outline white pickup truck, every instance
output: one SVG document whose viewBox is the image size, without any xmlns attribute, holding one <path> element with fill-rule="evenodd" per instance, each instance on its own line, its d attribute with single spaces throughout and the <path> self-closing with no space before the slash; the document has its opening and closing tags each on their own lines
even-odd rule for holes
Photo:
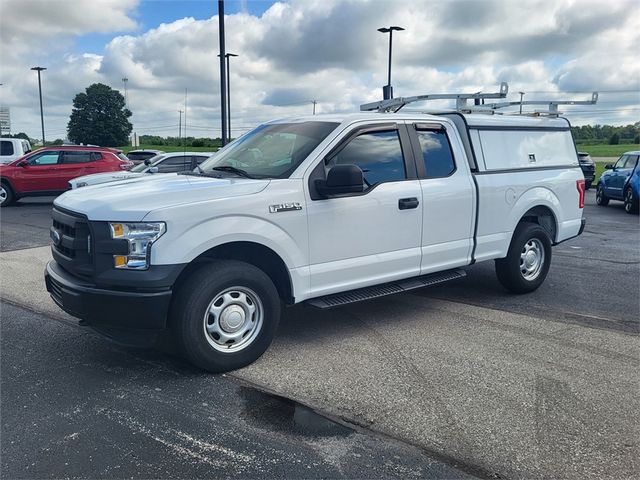
<svg viewBox="0 0 640 480">
<path fill-rule="evenodd" d="M 494 259 L 498 280 L 514 294 L 538 289 L 549 271 L 553 245 L 581 234 L 583 227 L 584 180 L 567 120 L 560 118 L 533 118 L 451 112 L 433 115 L 406 112 L 299 117 L 265 123 L 221 150 L 194 172 L 149 176 L 69 191 L 55 200 L 51 232 L 53 260 L 45 267 L 46 288 L 60 307 L 99 331 L 123 341 L 138 342 L 168 330 L 190 362 L 214 373 L 238 368 L 253 362 L 267 349 L 277 329 L 282 306 L 304 302 L 313 307 L 328 308 L 439 283 L 464 276 L 463 267 Z"/>
<path fill-rule="evenodd" d="M 0 138 L 0 164 L 8 164 L 32 151 L 30 141 L 20 138 Z"/>
</svg>

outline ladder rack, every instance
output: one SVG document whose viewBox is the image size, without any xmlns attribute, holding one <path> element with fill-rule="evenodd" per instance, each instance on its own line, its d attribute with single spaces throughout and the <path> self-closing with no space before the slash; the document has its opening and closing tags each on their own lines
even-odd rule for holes
<svg viewBox="0 0 640 480">
<path fill-rule="evenodd" d="M 361 105 L 360 111 L 377 111 L 381 113 L 396 112 L 408 104 L 416 102 L 435 100 L 456 99 L 456 110 L 465 113 L 509 114 L 516 115 L 528 115 L 557 117 L 562 113 L 558 109 L 558 105 L 592 105 L 597 103 L 598 97 L 598 92 L 593 92 L 590 100 L 538 100 L 484 103 L 485 99 L 505 99 L 508 92 L 508 86 L 507 82 L 501 82 L 499 92 L 490 93 L 456 94 L 431 94 L 408 97 L 399 97 Z M 548 106 L 548 110 L 538 110 L 524 113 L 497 111 L 504 108 L 524 105 L 543 105 Z M 467 104 L 468 100 L 475 100 L 473 105 Z"/>
</svg>

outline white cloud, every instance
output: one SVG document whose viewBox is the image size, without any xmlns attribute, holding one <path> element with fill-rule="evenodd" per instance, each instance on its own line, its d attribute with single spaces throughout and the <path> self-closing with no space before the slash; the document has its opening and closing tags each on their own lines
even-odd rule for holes
<svg viewBox="0 0 640 480">
<path fill-rule="evenodd" d="M 237 133 L 274 116 L 311 113 L 311 100 L 317 99 L 319 112 L 358 110 L 359 104 L 379 99 L 386 76 L 388 37 L 375 31 L 379 27 L 396 23 L 407 29 L 394 35 L 393 85 L 396 95 L 411 95 L 430 92 L 496 90 L 500 81 L 509 81 L 513 100 L 519 91 L 529 92 L 525 98 L 555 97 L 554 92 L 601 89 L 608 91 L 639 89 L 640 65 L 638 59 L 640 12 L 632 0 L 603 3 L 589 0 L 531 0 L 516 2 L 506 0 L 414 1 L 401 3 L 358 0 L 294 0 L 276 3 L 259 18 L 243 12 L 226 16 L 227 51 L 241 55 L 231 60 L 232 124 Z M 207 20 L 179 19 L 144 32 L 116 36 L 104 47 L 104 54 L 71 55 L 70 36 L 91 32 L 130 31 L 137 26 L 131 15 L 137 4 L 132 1 L 94 2 L 70 1 L 53 3 L 69 14 L 56 13 L 60 26 L 43 27 L 52 3 L 27 2 L 33 23 L 4 33 L 4 25 L 16 16 L 3 14 L 15 3 L 2 0 L 2 52 L 9 46 L 23 45 L 20 56 L 10 55 L 10 68 L 2 57 L 3 102 L 11 106 L 14 126 L 36 136 L 38 129 L 37 91 L 35 75 L 27 70 L 35 57 L 46 58 L 47 71 L 43 80 L 47 128 L 57 135 L 65 130 L 73 95 L 97 80 L 120 89 L 122 76 L 127 76 L 134 124 L 138 133 L 177 134 L 178 110 L 183 105 L 185 88 L 189 91 L 188 128 L 195 135 L 219 135 L 219 74 L 217 16 Z M 599 109 L 613 110 L 623 105 L 638 108 L 637 94 L 602 93 L 603 106 L 583 107 L 584 115 L 573 114 L 580 109 L 570 109 L 573 123 L 630 123 L 637 120 L 639 110 L 597 113 Z M 40 26 L 44 29 L 32 39 L 30 33 Z M 574 98 L 589 97 L 582 92 Z"/>
</svg>

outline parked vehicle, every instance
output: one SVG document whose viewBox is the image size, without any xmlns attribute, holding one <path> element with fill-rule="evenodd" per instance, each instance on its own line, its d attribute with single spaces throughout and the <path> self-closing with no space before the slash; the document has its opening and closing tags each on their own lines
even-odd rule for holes
<svg viewBox="0 0 640 480">
<path fill-rule="evenodd" d="M 638 213 L 639 208 L 640 190 L 640 167 L 638 167 L 640 151 L 630 151 L 625 153 L 617 160 L 615 164 L 608 164 L 604 166 L 606 170 L 601 176 L 598 183 L 596 191 L 596 203 L 601 206 L 607 206 L 610 200 L 618 200 L 624 202 L 624 208 L 627 213 Z"/>
<path fill-rule="evenodd" d="M 68 189 L 68 181 L 76 177 L 96 172 L 109 172 L 127 170 L 134 165 L 123 155 L 121 151 L 109 148 L 78 146 L 61 146 L 59 147 L 48 147 L 37 150 L 6 165 L 0 165 L 0 207 L 6 206 L 23 197 L 57 195 Z"/>
<path fill-rule="evenodd" d="M 29 141 L 21 138 L 0 138 L 0 164 L 7 164 L 17 159 L 30 152 L 32 149 Z"/>
<path fill-rule="evenodd" d="M 173 173 L 185 171 L 191 171 L 214 154 L 213 152 L 176 152 L 157 155 L 135 166 L 128 171 L 124 172 L 110 172 L 93 174 L 72 179 L 68 184 L 71 189 L 134 178 L 147 174 L 164 173 Z"/>
<path fill-rule="evenodd" d="M 166 153 L 160 150 L 156 150 L 148 149 L 150 150 L 141 149 L 139 150 L 132 150 L 127 153 L 127 158 L 133 162 L 137 165 L 157 155 Z"/>
<path fill-rule="evenodd" d="M 585 187 L 587 191 L 592 185 L 595 178 L 595 163 L 591 157 L 589 153 L 583 152 L 578 152 L 578 156 L 580 167 L 582 170 L 585 180 Z"/>
<path fill-rule="evenodd" d="M 448 113 L 433 115 L 402 112 L 299 117 L 265 123 L 227 146 L 192 173 L 142 176 L 119 183 L 118 188 L 102 185 L 69 191 L 55 201 L 53 212 L 52 255 L 45 272 L 46 289 L 61 308 L 104 334 L 130 342 L 148 339 L 169 328 L 184 355 L 197 366 L 216 372 L 239 368 L 256 360 L 268 347 L 276 331 L 282 306 L 303 303 L 324 309 L 464 277 L 463 267 L 494 259 L 498 281 L 513 293 L 528 293 L 542 285 L 551 264 L 552 246 L 582 233 L 585 184 L 568 123 L 563 119 Z"/>
</svg>

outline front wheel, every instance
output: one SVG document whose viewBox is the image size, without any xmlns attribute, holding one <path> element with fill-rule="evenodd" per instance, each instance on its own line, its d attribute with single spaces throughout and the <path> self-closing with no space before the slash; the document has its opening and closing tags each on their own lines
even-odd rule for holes
<svg viewBox="0 0 640 480">
<path fill-rule="evenodd" d="M 171 327 L 175 332 L 179 347 L 188 360 L 197 366 L 212 372 L 223 372 L 247 366 L 259 358 L 269 346 L 276 332 L 280 316 L 280 299 L 276 288 L 270 278 L 260 269 L 244 262 L 225 260 L 219 260 L 204 265 L 195 270 L 179 287 L 171 307 L 170 318 Z"/>
<path fill-rule="evenodd" d="M 13 192 L 11 188 L 8 184 L 4 182 L 0 182 L 0 207 L 8 206 L 12 204 L 14 200 L 14 196 Z"/>
<path fill-rule="evenodd" d="M 638 213 L 639 207 L 639 201 L 636 199 L 634 199 L 632 188 L 628 187 L 625 192 L 624 197 L 624 208 L 627 213 L 632 214 Z"/>
<path fill-rule="evenodd" d="M 534 291 L 543 283 L 547 275 L 551 260 L 551 241 L 546 230 L 538 224 L 532 223 L 521 223 L 516 227 L 506 258 L 495 260 L 495 268 L 498 280 L 509 291 L 520 294 Z"/>
<path fill-rule="evenodd" d="M 607 206 L 609 202 L 609 198 L 605 195 L 604 189 L 601 183 L 600 182 L 597 186 L 596 191 L 596 204 L 600 206 Z"/>
</svg>

